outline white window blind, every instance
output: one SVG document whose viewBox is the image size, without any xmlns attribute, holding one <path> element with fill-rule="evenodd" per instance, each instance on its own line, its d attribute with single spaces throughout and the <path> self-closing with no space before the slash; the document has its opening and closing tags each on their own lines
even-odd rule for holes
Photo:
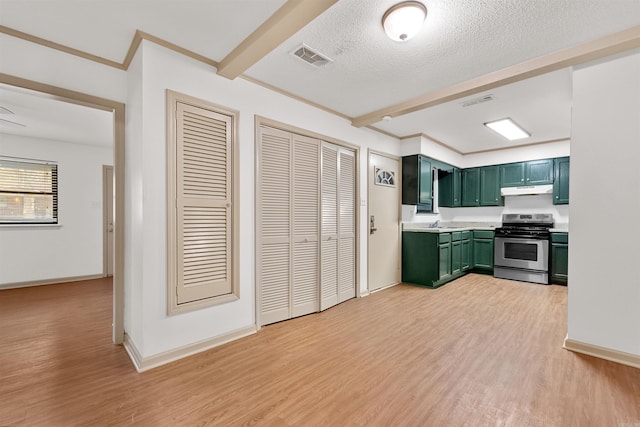
<svg viewBox="0 0 640 427">
<path fill-rule="evenodd" d="M 43 162 L 19 159 L 0 158 L 0 224 L 58 224 L 58 178 L 57 163 Z"/>
</svg>

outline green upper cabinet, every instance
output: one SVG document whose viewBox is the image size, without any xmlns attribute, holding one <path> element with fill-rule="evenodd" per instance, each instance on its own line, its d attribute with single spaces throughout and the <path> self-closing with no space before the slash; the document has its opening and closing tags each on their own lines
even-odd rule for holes
<svg viewBox="0 0 640 427">
<path fill-rule="evenodd" d="M 501 200 L 499 182 L 499 166 L 488 166 L 480 168 L 471 168 L 462 170 L 462 206 L 468 207 L 479 206 L 500 206 Z"/>
<path fill-rule="evenodd" d="M 480 190 L 480 168 L 470 168 L 462 170 L 462 201 L 461 205 L 466 207 L 479 206 Z"/>
<path fill-rule="evenodd" d="M 570 161 L 569 157 L 565 157 L 563 158 L 558 158 L 554 159 L 554 175 L 553 198 L 553 204 L 557 205 L 560 204 L 569 204 L 569 183 Z"/>
<path fill-rule="evenodd" d="M 402 204 L 411 205 L 418 205 L 419 211 L 428 212 L 432 210 L 432 178 L 431 163 L 429 158 L 420 155 L 404 156 L 402 162 Z"/>
<path fill-rule="evenodd" d="M 457 168 L 453 168 L 451 172 L 440 170 L 439 173 L 439 196 L 438 205 L 444 207 L 457 207 L 461 206 L 462 199 L 461 170 Z"/>
<path fill-rule="evenodd" d="M 499 166 L 500 170 L 500 187 L 508 187 L 519 186 L 524 185 L 525 177 L 525 163 L 521 162 L 519 163 L 504 164 Z"/>
<path fill-rule="evenodd" d="M 426 204 L 431 205 L 432 201 L 432 177 L 431 164 L 428 158 L 419 156 L 419 168 L 420 172 L 419 177 L 419 181 L 418 204 Z"/>
<path fill-rule="evenodd" d="M 513 163 L 500 165 L 500 187 L 509 187 L 529 185 L 535 185 L 552 184 L 553 180 L 554 164 L 553 159 L 544 159 L 525 162 Z"/>
<path fill-rule="evenodd" d="M 554 167 L 553 159 L 545 159 L 541 160 L 530 161 L 525 163 L 525 185 L 536 185 L 553 184 L 553 165 Z"/>
<path fill-rule="evenodd" d="M 489 166 L 480 168 L 480 195 L 479 206 L 498 206 L 501 204 L 501 200 L 499 180 L 499 166 Z"/>
</svg>

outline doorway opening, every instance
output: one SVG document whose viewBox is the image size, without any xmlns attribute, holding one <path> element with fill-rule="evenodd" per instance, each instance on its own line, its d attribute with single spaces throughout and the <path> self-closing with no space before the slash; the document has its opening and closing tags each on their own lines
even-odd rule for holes
<svg viewBox="0 0 640 427">
<path fill-rule="evenodd" d="M 115 344 L 121 344 L 124 339 L 124 192 L 125 104 L 103 98 L 5 74 L 0 74 L 0 84 L 37 96 L 105 111 L 112 113 L 113 121 L 113 199 L 114 204 L 113 211 L 113 309 L 112 339 Z"/>
</svg>

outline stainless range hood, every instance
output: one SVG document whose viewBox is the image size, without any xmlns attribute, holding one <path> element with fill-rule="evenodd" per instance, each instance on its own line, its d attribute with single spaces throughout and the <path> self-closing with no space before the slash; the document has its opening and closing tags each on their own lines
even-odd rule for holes
<svg viewBox="0 0 640 427">
<path fill-rule="evenodd" d="M 517 196 L 528 195 L 553 194 L 553 185 L 549 184 L 549 185 L 522 186 L 514 187 L 505 187 L 501 188 L 501 196 Z"/>
</svg>

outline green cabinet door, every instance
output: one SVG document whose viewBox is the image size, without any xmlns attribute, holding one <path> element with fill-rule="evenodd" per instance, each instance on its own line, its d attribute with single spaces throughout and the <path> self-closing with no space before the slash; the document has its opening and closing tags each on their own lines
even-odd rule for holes
<svg viewBox="0 0 640 427">
<path fill-rule="evenodd" d="M 432 286 L 438 279 L 439 272 L 438 257 L 439 255 L 438 234 L 434 233 L 402 231 L 402 282 L 427 286 Z"/>
<path fill-rule="evenodd" d="M 499 166 L 489 166 L 480 168 L 480 191 L 479 206 L 498 206 L 501 204 L 501 200 L 499 178 Z"/>
<path fill-rule="evenodd" d="M 462 242 L 460 240 L 451 242 L 451 274 L 457 274 L 462 272 Z"/>
<path fill-rule="evenodd" d="M 544 159 L 542 160 L 538 160 L 526 162 L 525 167 L 525 185 L 534 185 L 553 184 L 553 159 Z"/>
<path fill-rule="evenodd" d="M 448 279 L 451 275 L 451 243 L 439 243 L 439 280 Z"/>
<path fill-rule="evenodd" d="M 461 249 L 461 269 L 463 272 L 471 269 L 472 265 L 472 240 L 469 238 L 462 240 Z"/>
<path fill-rule="evenodd" d="M 525 177 L 525 163 L 521 162 L 517 163 L 506 164 L 500 165 L 500 187 L 509 187 L 520 186 L 524 185 Z"/>
<path fill-rule="evenodd" d="M 466 207 L 475 206 L 479 206 L 480 188 L 480 172 L 479 168 L 470 168 L 462 170 L 462 201 L 461 205 Z"/>
<path fill-rule="evenodd" d="M 554 173 L 553 196 L 553 204 L 557 205 L 562 204 L 569 204 L 569 186 L 570 164 L 570 160 L 568 156 L 563 158 L 558 158 L 554 159 Z"/>
<path fill-rule="evenodd" d="M 432 177 L 431 164 L 428 158 L 419 155 L 419 188 L 418 203 L 422 205 L 428 206 L 430 208 L 432 204 Z"/>
<path fill-rule="evenodd" d="M 493 232 L 489 231 L 481 231 L 479 232 L 474 232 L 473 245 L 473 265 L 475 269 L 487 271 L 493 271 L 494 253 L 494 247 Z"/>
<path fill-rule="evenodd" d="M 551 251 L 550 270 L 551 274 L 550 283 L 567 284 L 568 276 L 568 233 L 551 233 Z"/>
<path fill-rule="evenodd" d="M 457 168 L 453 168 L 452 171 L 439 171 L 439 196 L 438 205 L 444 207 L 457 207 L 461 206 L 461 170 Z"/>
<path fill-rule="evenodd" d="M 429 158 L 419 155 L 413 155 L 411 156 L 406 156 L 402 158 L 402 204 L 409 205 L 417 205 L 419 212 L 432 212 L 432 180 L 431 163 Z"/>
</svg>

